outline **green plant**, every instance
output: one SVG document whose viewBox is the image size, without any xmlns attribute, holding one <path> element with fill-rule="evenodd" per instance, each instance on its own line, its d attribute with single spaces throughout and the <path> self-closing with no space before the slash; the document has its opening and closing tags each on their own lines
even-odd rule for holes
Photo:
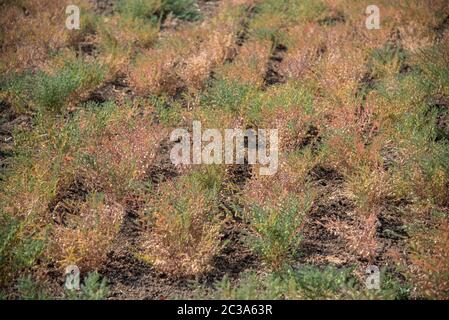
<svg viewBox="0 0 449 320">
<path fill-rule="evenodd" d="M 285 289 L 285 285 L 279 277 L 273 274 L 265 275 L 259 275 L 254 272 L 249 272 L 242 275 L 241 279 L 237 285 L 232 283 L 228 276 L 226 276 L 215 284 L 215 290 L 210 294 L 210 298 L 224 300 L 249 300 L 278 299 L 282 299 Z"/>
<path fill-rule="evenodd" d="M 195 20 L 200 18 L 200 14 L 196 6 L 196 0 L 120 0 L 117 4 L 117 8 L 120 14 L 129 19 L 147 19 L 154 23 L 161 19 L 166 18 L 168 14 L 172 13 L 175 16 L 184 20 Z"/>
<path fill-rule="evenodd" d="M 44 288 L 35 281 L 32 277 L 28 275 L 18 279 L 16 288 L 19 299 L 24 300 L 44 300 L 51 299 L 51 296 L 46 292 Z"/>
<path fill-rule="evenodd" d="M 149 100 L 150 104 L 155 106 L 156 112 L 160 121 L 168 126 L 175 126 L 179 124 L 182 119 L 182 107 L 180 103 L 171 99 L 164 97 L 150 96 L 148 100 Z"/>
<path fill-rule="evenodd" d="M 90 64 L 78 59 L 77 61 L 66 63 L 62 69 L 57 71 L 55 75 L 50 75 L 42 73 L 39 74 L 37 79 L 35 79 L 37 86 L 33 94 L 37 107 L 46 110 L 57 112 L 61 112 L 64 108 L 70 97 L 76 92 L 81 93 L 82 90 L 87 90 L 96 86 L 102 81 L 105 75 L 105 69 L 97 64 Z"/>
<path fill-rule="evenodd" d="M 367 290 L 364 286 L 353 274 L 353 268 L 338 269 L 330 266 L 322 268 L 309 265 L 302 265 L 296 268 L 287 268 L 274 273 L 260 274 L 253 272 L 248 272 L 243 275 L 238 283 L 234 283 L 226 276 L 215 284 L 215 290 L 205 295 L 203 294 L 199 297 L 206 298 L 231 300 L 236 299 L 240 300 L 277 299 L 299 299 L 303 300 L 330 299 L 395 299 L 401 297 L 406 297 L 407 287 L 401 285 L 390 275 L 384 273 L 380 278 L 386 280 L 380 290 Z"/>
<path fill-rule="evenodd" d="M 285 265 L 291 258 L 295 249 L 297 248 L 301 238 L 301 231 L 305 216 L 311 207 L 311 202 L 310 198 L 300 200 L 295 197 L 289 197 L 279 205 L 270 205 L 266 206 L 254 205 L 248 217 L 253 233 L 249 235 L 248 239 L 249 243 L 255 252 L 261 255 L 264 260 L 274 269 L 278 269 Z"/>
<path fill-rule="evenodd" d="M 81 286 L 80 291 L 72 290 L 66 290 L 66 299 L 73 300 L 102 300 L 106 299 L 108 294 L 109 290 L 106 277 L 101 278 L 100 274 L 96 271 L 87 274 Z"/>
<path fill-rule="evenodd" d="M 22 271 L 33 266 L 44 251 L 45 240 L 44 236 L 41 232 L 33 230 L 33 226 L 35 217 L 31 215 L 25 219 L 16 218 L 6 213 L 2 212 L 0 218 L 0 286 L 6 285 L 18 274 Z"/>
<path fill-rule="evenodd" d="M 196 20 L 200 18 L 201 14 L 198 9 L 197 4 L 197 0 L 163 0 L 162 4 L 162 8 L 161 10 L 164 16 L 171 13 L 183 20 Z"/>
<path fill-rule="evenodd" d="M 35 74 L 25 73 L 11 77 L 3 85 L 4 89 L 4 93 L 11 102 L 12 106 L 16 113 L 22 113 L 36 109 L 40 111 L 49 111 L 59 113 L 66 110 L 71 99 L 75 99 L 75 93 L 80 94 L 86 94 L 82 91 L 89 91 L 99 84 L 104 79 L 106 69 L 102 66 L 96 63 L 87 63 L 81 59 L 72 61 L 68 61 L 59 69 L 52 74 L 40 71 Z"/>
<path fill-rule="evenodd" d="M 90 272 L 84 280 L 84 284 L 81 287 L 82 296 L 81 294 L 82 299 L 87 300 L 101 300 L 107 297 L 108 293 L 107 278 L 101 278 L 99 272 Z"/>
<path fill-rule="evenodd" d="M 403 114 L 397 124 L 393 135 L 398 142 L 398 149 L 400 156 L 400 165 L 394 164 L 393 169 L 393 180 L 396 186 L 395 188 L 396 194 L 403 196 L 412 196 L 423 201 L 429 201 L 438 205 L 443 205 L 447 204 L 448 198 L 449 170 L 447 159 L 449 156 L 449 145 L 445 140 L 436 141 L 437 130 L 436 129 L 434 114 L 425 113 L 422 108 L 416 110 L 412 113 Z"/>
<path fill-rule="evenodd" d="M 438 92 L 444 93 L 447 97 L 449 94 L 449 59 L 446 53 L 449 49 L 448 41 L 429 47 L 421 49 L 418 53 L 416 58 L 418 61 L 418 65 L 421 69 L 424 75 L 431 83 L 433 88 Z"/>
<path fill-rule="evenodd" d="M 213 82 L 212 86 L 204 94 L 201 99 L 208 108 L 217 109 L 222 109 L 237 114 L 242 113 L 249 105 L 250 101 L 254 98 L 256 91 L 254 86 L 246 84 L 242 84 L 236 81 L 229 81 L 222 79 L 220 79 Z"/>
<path fill-rule="evenodd" d="M 403 67 L 406 61 L 407 57 L 407 52 L 401 47 L 389 42 L 380 48 L 373 49 L 367 67 L 371 73 L 374 78 L 380 78 L 384 77 L 389 74 L 394 73 L 399 73 Z M 366 88 L 366 90 L 373 89 L 371 88 Z"/>
<path fill-rule="evenodd" d="M 124 17 L 130 19 L 148 19 L 153 20 L 153 23 L 157 21 L 158 17 L 156 16 L 161 7 L 161 0 L 119 0 L 116 5 L 117 11 Z"/>
<path fill-rule="evenodd" d="M 322 17 L 327 10 L 326 6 L 322 1 L 304 0 L 306 1 L 290 0 L 268 0 L 257 3 L 256 10 L 256 14 L 249 27 L 251 34 L 258 39 L 264 39 L 272 41 L 273 45 L 273 48 L 285 40 L 285 29 L 286 27 L 300 23 L 315 21 Z"/>
</svg>

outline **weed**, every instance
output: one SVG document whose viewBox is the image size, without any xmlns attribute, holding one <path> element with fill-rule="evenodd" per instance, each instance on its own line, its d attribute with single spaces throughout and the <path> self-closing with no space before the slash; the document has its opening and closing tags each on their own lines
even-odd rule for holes
<svg viewBox="0 0 449 320">
<path fill-rule="evenodd" d="M 255 17 L 251 22 L 250 27 L 250 31 L 256 38 L 269 40 L 273 42 L 273 47 L 276 47 L 279 43 L 283 42 L 283 29 L 291 25 L 317 20 L 325 12 L 326 8 L 322 1 L 317 1 L 277 0 L 267 0 L 269 1 L 264 1 L 257 5 L 257 13 Z"/>
<path fill-rule="evenodd" d="M 435 121 L 427 121 L 425 116 L 414 114 L 404 115 L 404 121 L 398 126 L 400 131 L 399 136 L 406 134 L 408 138 L 401 141 L 399 145 L 399 151 L 402 156 L 398 163 L 402 164 L 394 169 L 394 179 L 396 186 L 395 190 L 398 195 L 403 195 L 403 192 L 414 195 L 415 197 L 424 201 L 430 201 L 438 205 L 444 205 L 447 201 L 447 196 L 448 174 L 447 159 L 449 150 L 448 145 L 443 141 L 435 142 Z"/>
<path fill-rule="evenodd" d="M 213 83 L 202 99 L 206 103 L 208 107 L 215 109 L 222 109 L 235 114 L 242 114 L 248 108 L 251 101 L 256 94 L 254 86 L 246 84 L 242 84 L 236 81 L 228 81 L 224 79 L 219 79 Z"/>
<path fill-rule="evenodd" d="M 152 0 L 148 1 L 142 0 L 133 0 L 129 1 L 118 1 L 116 7 L 119 14 L 126 18 L 131 19 L 149 19 L 154 21 L 152 22 L 157 22 L 158 18 L 157 13 L 161 10 L 162 2 L 158 0 Z"/>
<path fill-rule="evenodd" d="M 292 253 L 298 246 L 301 236 L 301 231 L 305 217 L 311 205 L 310 199 L 304 199 L 302 204 L 297 198 L 291 197 L 285 200 L 279 205 L 274 205 L 262 207 L 255 205 L 248 217 L 254 234 L 250 235 L 248 239 L 251 246 L 256 253 L 260 254 L 265 261 L 274 269 L 278 269 L 283 266 L 292 258 Z"/>
<path fill-rule="evenodd" d="M 42 112 L 51 111 L 49 112 L 59 113 L 63 112 L 69 108 L 69 104 L 79 100 L 79 96 L 82 92 L 85 94 L 101 83 L 105 76 L 105 68 L 95 63 L 90 64 L 80 59 L 73 61 L 67 61 L 61 69 L 55 70 L 53 74 L 47 73 L 41 71 L 34 75 L 27 73 L 14 77 L 5 84 L 5 88 L 6 96 L 11 100 L 13 109 L 18 114 L 33 110 L 38 110 Z"/>
<path fill-rule="evenodd" d="M 181 122 L 182 118 L 182 107 L 180 103 L 172 99 L 164 97 L 150 96 L 149 101 L 153 106 L 154 104 L 157 114 L 157 118 L 164 124 L 168 126 L 173 126 L 177 125 Z"/>
<path fill-rule="evenodd" d="M 148 19 L 154 22 L 164 18 L 170 13 L 179 18 L 185 20 L 198 20 L 201 16 L 197 8 L 196 0 L 125 0 L 120 0 L 117 4 L 117 9 L 121 15 L 129 19 Z"/>
<path fill-rule="evenodd" d="M 17 294 L 20 300 L 44 300 L 51 299 L 51 297 L 40 284 L 38 284 L 29 274 L 28 276 L 24 276 L 18 279 L 17 284 Z"/>
<path fill-rule="evenodd" d="M 305 265 L 295 269 L 286 269 L 279 272 L 262 275 L 251 272 L 244 274 L 239 283 L 235 285 L 230 282 L 229 278 L 225 277 L 215 285 L 217 290 L 209 298 L 231 300 L 236 299 L 240 300 L 269 299 L 347 299 L 394 299 L 398 297 L 403 287 L 394 282 L 388 281 L 388 285 L 380 290 L 372 291 L 363 289 L 363 285 L 352 274 L 353 269 L 337 269 L 333 267 L 318 268 L 313 266 Z"/>
<path fill-rule="evenodd" d="M 161 12 L 165 15 L 171 13 L 175 16 L 185 20 L 196 20 L 202 17 L 198 9 L 196 0 L 165 0 L 162 7 Z"/>
<path fill-rule="evenodd" d="M 368 63 L 368 69 L 371 70 L 371 75 L 375 78 L 380 78 L 392 76 L 397 75 L 403 69 L 407 56 L 406 52 L 402 48 L 392 44 L 393 43 L 387 42 L 382 48 L 374 49 L 371 54 L 371 58 Z"/>
<path fill-rule="evenodd" d="M 77 92 L 82 92 L 94 87 L 100 83 L 104 77 L 104 68 L 94 64 L 87 64 L 83 61 L 75 61 L 77 62 L 67 64 L 58 72 L 54 75 L 47 75 L 41 74 L 37 80 L 38 85 L 34 94 L 38 108 L 59 112 L 63 109 L 66 103 L 71 96 Z"/>
<path fill-rule="evenodd" d="M 45 233 L 34 231 L 33 226 L 35 217 L 29 216 L 24 221 L 14 217 L 6 213 L 2 212 L 1 216 L 0 225 L 1 230 L 0 235 L 0 267 L 1 273 L 0 284 L 2 287 L 8 284 L 12 279 L 23 271 L 34 266 L 38 258 L 42 255 L 45 244 Z"/>
<path fill-rule="evenodd" d="M 101 300 L 106 298 L 108 294 L 107 282 L 106 278 L 101 278 L 98 272 L 90 272 L 84 280 L 84 283 L 81 287 L 82 293 L 82 298 L 85 300 Z"/>
<path fill-rule="evenodd" d="M 84 280 L 79 292 L 72 290 L 66 290 L 66 299 L 73 300 L 103 300 L 107 298 L 108 293 L 109 289 L 107 283 L 107 279 L 101 277 L 97 271 L 88 273 Z"/>
<path fill-rule="evenodd" d="M 418 53 L 416 58 L 419 66 L 422 70 L 425 75 L 430 81 L 437 92 L 441 92 L 447 96 L 449 96 L 449 88 L 448 83 L 449 77 L 449 73 L 448 69 L 449 65 L 449 60 L 445 53 L 449 48 L 447 43 L 443 43 L 430 47 L 421 49 Z"/>
</svg>

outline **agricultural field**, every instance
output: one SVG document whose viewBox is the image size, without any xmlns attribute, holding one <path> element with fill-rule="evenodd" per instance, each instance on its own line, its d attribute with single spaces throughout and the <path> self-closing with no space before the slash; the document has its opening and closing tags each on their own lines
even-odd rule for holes
<svg viewBox="0 0 449 320">
<path fill-rule="evenodd" d="M 0 0 L 0 299 L 376 299 L 449 299 L 449 1 L 400 0 Z M 173 161 L 173 150 L 179 143 L 172 132 L 194 133 L 200 123 L 205 146 L 205 132 L 224 133 L 229 129 L 277 131 L 268 144 L 272 155 L 259 163 L 250 160 L 251 138 L 244 138 L 241 162 L 232 148 L 229 163 L 213 150 L 213 161 L 191 161 Z M 195 141 L 184 144 L 184 148 L 196 150 Z"/>
</svg>

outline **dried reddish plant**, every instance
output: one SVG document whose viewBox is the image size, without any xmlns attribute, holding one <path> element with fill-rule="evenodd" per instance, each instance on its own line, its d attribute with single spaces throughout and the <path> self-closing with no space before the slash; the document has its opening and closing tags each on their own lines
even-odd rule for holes
<svg viewBox="0 0 449 320">
<path fill-rule="evenodd" d="M 0 19 L 0 32 L 2 36 L 2 44 L 0 52 L 0 72 L 2 63 L 6 70 L 18 72 L 31 68 L 37 68 L 47 59 L 50 52 L 55 52 L 73 43 L 74 32 L 79 34 L 78 30 L 72 32 L 65 27 L 66 17 L 65 8 L 73 2 L 66 0 L 54 0 L 50 1 L 42 0 L 25 0 L 19 5 L 4 3 L 0 4 L 0 8 L 2 12 Z M 89 1 L 81 0 L 76 4 L 85 9 L 90 7 Z"/>
<path fill-rule="evenodd" d="M 163 51 L 155 49 L 149 49 L 142 54 L 144 55 L 137 59 L 135 66 L 131 67 L 129 74 L 130 83 L 139 94 L 144 95 L 152 93 L 154 94 L 158 94 L 165 92 L 170 95 L 174 95 L 180 86 L 180 80 L 174 71 L 174 67 L 176 63 L 175 54 L 173 51 Z"/>
<path fill-rule="evenodd" d="M 321 57 L 326 49 L 326 44 L 324 34 L 324 30 L 315 24 L 311 24 L 304 26 L 297 26 L 287 31 L 287 36 L 290 40 L 287 53 L 285 55 L 279 67 L 280 72 L 288 78 L 300 79 L 307 73 L 311 72 L 311 69 Z"/>
<path fill-rule="evenodd" d="M 235 36 L 232 29 L 225 25 L 216 27 L 219 30 L 211 32 L 205 40 L 201 44 L 202 48 L 198 52 L 187 58 L 183 62 L 180 66 L 179 75 L 188 88 L 196 90 L 201 89 L 205 81 L 210 75 L 213 69 L 222 64 L 232 56 L 235 40 Z"/>
<path fill-rule="evenodd" d="M 146 51 L 137 59 L 135 65 L 129 69 L 130 84 L 141 94 L 158 94 L 165 93 L 169 95 L 173 95 L 186 89 L 196 91 L 202 88 L 214 69 L 233 57 L 236 51 L 235 46 L 241 13 L 235 13 L 233 6 L 222 5 L 216 18 L 200 25 L 196 25 L 177 31 L 172 32 L 160 41 L 160 46 Z M 236 16 L 229 15 L 234 12 Z"/>
<path fill-rule="evenodd" d="M 434 229 L 424 231 L 417 234 L 412 238 L 411 245 L 412 252 L 410 256 L 411 265 L 409 268 L 409 275 L 413 282 L 415 289 L 415 293 L 418 297 L 434 299 L 449 299 L 449 224 L 446 218 L 442 218 L 437 221 Z"/>
<path fill-rule="evenodd" d="M 271 49 L 272 45 L 271 41 L 263 41 L 253 40 L 245 42 L 239 50 L 236 58 L 232 63 L 225 66 L 220 73 L 225 79 L 247 84 L 252 84 L 259 87 L 263 85 L 265 73 L 266 73 L 268 61 L 271 54 Z"/>
<path fill-rule="evenodd" d="M 356 211 L 351 221 L 347 221 L 337 218 L 331 218 L 325 223 L 325 227 L 334 234 L 342 238 L 345 242 L 347 249 L 354 253 L 358 258 L 372 263 L 377 256 L 380 246 L 376 236 L 377 232 L 379 208 L 372 208 L 371 210 L 365 213 L 365 212 Z"/>
<path fill-rule="evenodd" d="M 165 136 L 166 131 L 159 127 L 151 124 L 142 119 L 124 126 L 120 123 L 116 123 L 116 126 L 112 126 L 107 134 L 103 135 L 100 139 L 92 141 L 92 144 L 86 146 L 85 150 L 90 156 L 95 158 L 95 168 L 84 167 L 80 170 L 84 176 L 91 180 L 94 184 L 102 186 L 103 190 L 115 195 L 119 199 L 123 199 L 127 197 L 137 182 L 142 181 L 146 176 L 154 163 L 160 143 Z"/>
<path fill-rule="evenodd" d="M 84 203 L 80 201 L 76 206 L 77 214 L 67 214 L 64 220 L 54 225 L 51 231 L 51 236 L 50 245 L 47 253 L 47 257 L 56 262 L 58 267 L 62 269 L 69 265 L 74 264 L 78 266 L 83 272 L 94 270 L 100 268 L 105 260 L 113 240 L 118 233 L 124 214 L 124 210 L 122 206 L 109 200 L 98 194 L 91 194 Z"/>
<path fill-rule="evenodd" d="M 273 204 L 280 203 L 293 195 L 302 196 L 308 188 L 307 183 L 307 174 L 314 165 L 314 161 L 309 157 L 310 154 L 303 157 L 293 157 L 289 158 L 284 155 L 281 156 L 277 173 L 272 176 L 265 176 L 257 175 L 258 170 L 257 165 L 252 169 L 256 175 L 246 183 L 243 197 L 244 203 L 250 206 L 257 205 L 263 208 L 265 204 Z"/>
<path fill-rule="evenodd" d="M 158 269 L 164 272 L 177 275 L 197 275 L 209 270 L 211 261 L 220 248 L 220 233 L 221 225 L 216 216 L 217 212 L 216 199 L 212 199 L 200 188 L 187 180 L 185 176 L 177 181 L 169 181 L 160 186 L 159 190 L 148 206 L 149 213 L 144 218 L 150 221 L 148 232 L 144 236 L 143 251 L 142 255 L 143 259 L 151 263 Z"/>
</svg>

